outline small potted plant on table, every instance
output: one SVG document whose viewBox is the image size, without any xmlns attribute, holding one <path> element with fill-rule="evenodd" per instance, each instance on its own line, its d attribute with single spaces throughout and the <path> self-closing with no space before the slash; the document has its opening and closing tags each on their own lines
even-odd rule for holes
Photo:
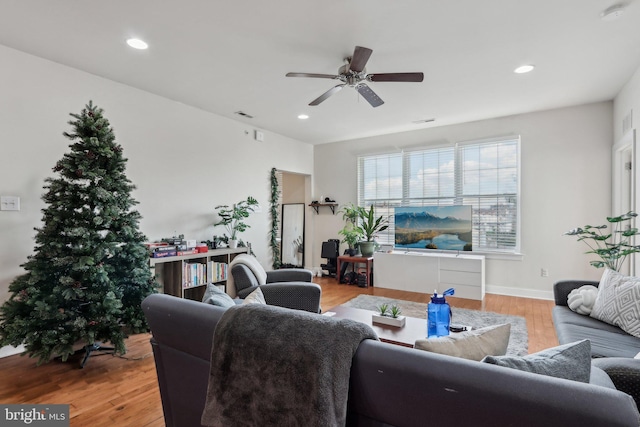
<svg viewBox="0 0 640 427">
<path fill-rule="evenodd" d="M 390 307 L 388 304 L 381 304 L 378 308 L 380 314 L 372 314 L 372 323 L 378 323 L 398 327 L 403 327 L 405 324 L 405 316 L 401 316 L 401 309 L 395 304 Z"/>
</svg>

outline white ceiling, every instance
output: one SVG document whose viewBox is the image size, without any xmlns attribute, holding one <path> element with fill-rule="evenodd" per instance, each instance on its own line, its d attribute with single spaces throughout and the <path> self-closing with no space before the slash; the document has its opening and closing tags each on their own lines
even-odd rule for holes
<svg viewBox="0 0 640 427">
<path fill-rule="evenodd" d="M 230 1 L 202 0 L 0 0 L 0 44 L 98 75 L 267 130 L 315 144 L 613 99 L 640 64 L 640 1 L 627 1 L 626 11 L 617 21 L 601 21 L 599 14 L 617 0 L 240 0 Z M 425 72 L 423 83 L 369 83 L 386 104 L 374 109 L 351 88 L 346 88 L 315 108 L 306 105 L 338 82 L 332 80 L 284 77 L 290 71 L 334 74 L 357 44 L 373 49 L 367 72 Z M 127 47 L 125 39 L 136 36 L 145 40 L 151 46 L 144 52 Z M 532 73 L 517 76 L 512 70 L 525 62 L 537 65 Z M 240 109 L 255 118 L 249 120 L 233 114 Z M 416 124 L 412 121 L 435 118 L 431 124 Z M 311 116 L 306 122 L 296 118 L 301 112 Z"/>
</svg>

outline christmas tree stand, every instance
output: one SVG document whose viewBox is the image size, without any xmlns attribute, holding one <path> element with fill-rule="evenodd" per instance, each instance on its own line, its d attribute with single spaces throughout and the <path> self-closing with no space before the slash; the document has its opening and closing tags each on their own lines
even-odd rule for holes
<svg viewBox="0 0 640 427">
<path fill-rule="evenodd" d="M 95 344 L 87 345 L 84 347 L 85 353 L 85 355 L 80 365 L 80 368 L 84 368 L 84 366 L 93 352 L 96 351 L 110 351 L 115 353 L 115 348 L 113 347 L 105 347 L 103 346 L 99 343 L 93 343 Z"/>
</svg>

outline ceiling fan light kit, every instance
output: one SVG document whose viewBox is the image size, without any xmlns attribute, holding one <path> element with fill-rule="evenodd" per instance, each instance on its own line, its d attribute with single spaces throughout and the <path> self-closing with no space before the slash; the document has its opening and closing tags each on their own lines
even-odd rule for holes
<svg viewBox="0 0 640 427">
<path fill-rule="evenodd" d="M 372 53 L 371 49 L 356 45 L 353 55 L 345 59 L 345 64 L 340 67 L 337 75 L 310 73 L 305 73 L 291 72 L 286 74 L 287 77 L 298 77 L 335 79 L 342 82 L 327 91 L 314 100 L 309 103 L 310 106 L 317 106 L 331 96 L 341 90 L 346 86 L 355 88 L 362 97 L 369 102 L 372 107 L 377 107 L 385 103 L 365 82 L 423 82 L 424 76 L 422 72 L 368 74 L 365 67 Z"/>
</svg>

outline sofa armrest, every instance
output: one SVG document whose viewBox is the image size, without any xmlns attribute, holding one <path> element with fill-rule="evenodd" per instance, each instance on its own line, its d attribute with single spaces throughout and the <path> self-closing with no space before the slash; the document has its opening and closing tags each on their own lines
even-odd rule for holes
<svg viewBox="0 0 640 427">
<path fill-rule="evenodd" d="M 242 264 L 237 264 L 232 267 L 231 272 L 236 290 L 237 295 L 243 298 L 255 289 L 259 284 L 258 280 L 250 269 L 246 265 Z M 245 292 L 250 289 L 250 291 Z"/>
<path fill-rule="evenodd" d="M 236 293 L 237 298 L 244 299 L 259 287 L 258 285 L 254 285 L 256 286 L 251 286 L 244 288 Z"/>
<path fill-rule="evenodd" d="M 609 376 L 618 390 L 628 394 L 635 400 L 637 406 L 640 407 L 640 359 L 616 357 L 608 357 L 604 358 L 592 359 L 592 366 L 598 367 L 606 372 Z"/>
<path fill-rule="evenodd" d="M 305 269 L 300 269 L 293 268 L 289 269 L 283 269 L 268 271 L 267 276 L 266 283 L 288 282 L 312 282 L 313 272 L 309 270 Z"/>
<path fill-rule="evenodd" d="M 321 287 L 315 283 L 299 282 L 289 282 L 287 283 L 281 283 L 267 284 L 260 286 L 265 298 L 267 304 L 288 308 L 307 311 L 314 313 L 320 313 Z"/>
<path fill-rule="evenodd" d="M 553 288 L 555 303 L 557 305 L 563 306 L 567 306 L 567 301 L 569 293 L 573 290 L 579 288 L 584 285 L 592 285 L 598 287 L 599 282 L 595 281 L 585 280 L 562 280 L 554 283 Z"/>
</svg>

